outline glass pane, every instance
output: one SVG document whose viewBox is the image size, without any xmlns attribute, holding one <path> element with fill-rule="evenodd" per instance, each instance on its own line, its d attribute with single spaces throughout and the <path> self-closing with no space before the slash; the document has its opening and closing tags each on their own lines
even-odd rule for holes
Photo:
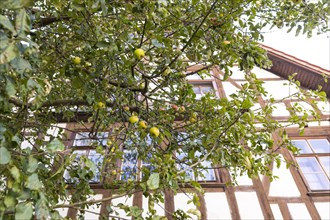
<svg viewBox="0 0 330 220">
<path fill-rule="evenodd" d="M 312 190 L 326 190 L 330 189 L 330 184 L 329 179 L 328 179 L 315 158 L 313 157 L 307 157 L 305 158 L 296 158 L 299 165 L 308 183 L 308 184 Z"/>
<path fill-rule="evenodd" d="M 75 159 L 71 162 L 70 169 L 66 169 L 64 173 L 64 177 L 66 181 L 72 183 L 79 180 L 77 179 L 79 178 L 71 176 L 69 171 L 72 170 L 72 171 L 77 170 L 81 168 L 82 164 L 78 163 L 80 162 L 80 158 L 84 155 L 87 155 L 87 150 L 76 150 L 72 153 L 75 154 L 77 154 L 76 155 Z"/>
<path fill-rule="evenodd" d="M 154 169 L 155 171 L 155 166 L 151 165 L 150 163 L 151 157 L 152 159 L 152 154 L 150 153 L 149 152 L 144 160 L 142 160 L 142 167 L 144 167 L 148 169 L 151 174 Z"/>
<path fill-rule="evenodd" d="M 308 143 L 304 140 L 292 140 L 293 145 L 294 145 L 301 150 L 300 151 L 301 154 L 306 153 L 312 153 L 312 151 L 308 145 Z"/>
<path fill-rule="evenodd" d="M 330 157 L 321 157 L 318 159 L 322 162 L 321 163 L 326 171 L 329 177 L 330 175 Z"/>
<path fill-rule="evenodd" d="M 308 183 L 308 184 L 312 190 L 330 190 L 330 184 L 329 180 L 324 173 L 318 173 L 314 174 L 304 174 L 305 177 Z"/>
<path fill-rule="evenodd" d="M 76 134 L 75 139 L 73 145 L 74 146 L 89 146 L 91 143 L 91 139 L 89 137 L 89 132 L 80 132 Z"/>
<path fill-rule="evenodd" d="M 214 87 L 210 86 L 206 85 L 208 86 L 202 86 L 202 93 L 204 94 L 213 92 L 213 88 Z"/>
<path fill-rule="evenodd" d="M 91 143 L 96 143 L 100 145 L 106 145 L 108 134 L 107 132 L 98 132 L 95 139 L 91 138 L 90 136 L 90 132 L 80 132 L 76 134 L 74 144 L 73 142 L 73 146 L 89 146 L 93 144 Z"/>
<path fill-rule="evenodd" d="M 320 166 L 314 157 L 306 157 L 302 158 L 296 158 L 299 165 L 301 169 L 304 174 L 307 173 L 312 173 L 323 172 Z"/>
<path fill-rule="evenodd" d="M 207 161 L 203 161 L 201 165 L 205 167 L 209 169 L 204 169 L 203 168 L 202 173 L 204 177 L 199 177 L 198 180 L 203 181 L 215 181 L 216 179 L 215 175 L 214 170 L 212 167 L 212 166 L 211 162 Z"/>
<path fill-rule="evenodd" d="M 179 170 L 186 170 L 185 172 L 186 176 L 186 180 L 194 179 L 194 175 L 192 169 L 188 167 L 190 166 L 188 165 L 187 164 L 187 153 L 183 152 L 179 152 L 181 153 L 177 153 L 177 157 L 179 161 L 177 165 Z"/>
<path fill-rule="evenodd" d="M 327 139 L 316 139 L 314 140 L 308 140 L 310 144 L 311 144 L 313 148 L 316 153 L 330 153 L 330 144 Z"/>
<path fill-rule="evenodd" d="M 97 135 L 97 143 L 100 145 L 106 145 L 108 136 L 108 132 L 98 132 Z"/>
<path fill-rule="evenodd" d="M 90 150 L 88 157 L 95 165 L 96 166 L 96 170 L 94 172 L 94 176 L 91 180 L 91 182 L 100 182 L 101 176 L 102 167 L 103 159 L 103 155 L 102 155 L 98 153 L 97 154 L 95 150 Z"/>
<path fill-rule="evenodd" d="M 134 180 L 136 176 L 137 172 L 137 153 L 136 151 L 124 150 L 124 158 L 122 162 L 122 171 L 121 180 L 126 180 L 130 179 Z"/>
<path fill-rule="evenodd" d="M 195 94 L 201 94 L 201 90 L 200 90 L 199 86 L 193 86 L 193 90 Z"/>
</svg>

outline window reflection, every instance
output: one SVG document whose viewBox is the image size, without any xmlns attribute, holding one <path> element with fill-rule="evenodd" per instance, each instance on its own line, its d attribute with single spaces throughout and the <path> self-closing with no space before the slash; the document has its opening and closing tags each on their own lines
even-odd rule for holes
<svg viewBox="0 0 330 220">
<path fill-rule="evenodd" d="M 307 140 L 293 140 L 292 143 L 300 149 L 300 154 L 296 155 L 296 159 L 301 171 L 305 178 L 311 190 L 330 190 L 330 176 L 329 172 L 330 166 L 330 157 L 327 155 L 330 151 L 329 142 L 327 139 L 309 139 Z"/>
<path fill-rule="evenodd" d="M 125 181 L 130 180 L 128 179 L 135 180 L 136 179 L 137 171 L 137 152 L 133 150 L 124 150 L 123 153 L 124 153 L 123 156 L 122 167 L 121 169 L 122 173 L 120 179 Z"/>
</svg>

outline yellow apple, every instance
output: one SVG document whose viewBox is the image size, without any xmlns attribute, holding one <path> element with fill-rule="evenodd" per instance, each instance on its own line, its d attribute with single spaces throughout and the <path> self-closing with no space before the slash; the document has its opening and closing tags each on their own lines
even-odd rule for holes
<svg viewBox="0 0 330 220">
<path fill-rule="evenodd" d="M 158 128 L 157 127 L 154 127 L 150 128 L 150 134 L 154 137 L 158 137 L 160 133 Z"/>
<path fill-rule="evenodd" d="M 72 62 L 76 65 L 80 64 L 81 62 L 81 58 L 80 57 L 76 57 L 76 56 L 72 58 Z"/>
<path fill-rule="evenodd" d="M 139 60 L 141 60 L 145 55 L 145 51 L 143 49 L 139 48 L 134 51 L 134 56 Z"/>
<path fill-rule="evenodd" d="M 111 173 L 112 175 L 116 175 L 117 173 L 117 171 L 116 170 L 112 170 Z"/>
<path fill-rule="evenodd" d="M 146 122 L 144 121 L 140 121 L 139 123 L 139 127 L 143 129 L 146 129 L 147 127 Z"/>
<path fill-rule="evenodd" d="M 179 109 L 180 112 L 185 112 L 185 107 L 183 106 L 182 105 Z"/>
<path fill-rule="evenodd" d="M 138 117 L 134 115 L 135 116 L 131 116 L 129 119 L 129 122 L 133 124 L 139 121 L 139 118 Z"/>
<path fill-rule="evenodd" d="M 171 73 L 171 69 L 168 67 L 163 71 L 162 75 L 166 76 L 170 74 Z"/>
<path fill-rule="evenodd" d="M 101 102 L 99 102 L 96 104 L 97 108 L 101 109 L 105 108 L 105 103 Z"/>
<path fill-rule="evenodd" d="M 189 121 L 192 123 L 196 122 L 196 118 L 192 117 L 191 118 L 190 116 Z"/>
<path fill-rule="evenodd" d="M 122 108 L 126 111 L 129 111 L 131 109 L 127 106 L 125 106 Z"/>
</svg>

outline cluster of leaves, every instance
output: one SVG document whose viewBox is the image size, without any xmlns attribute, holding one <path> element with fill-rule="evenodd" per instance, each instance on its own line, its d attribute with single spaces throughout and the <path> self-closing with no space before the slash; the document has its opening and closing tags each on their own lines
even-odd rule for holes
<svg viewBox="0 0 330 220">
<path fill-rule="evenodd" d="M 141 169 L 142 179 L 118 183 L 113 176 L 104 172 L 104 188 L 117 188 L 118 195 L 130 195 L 141 190 L 151 202 L 163 202 L 163 191 L 168 188 L 176 192 L 186 180 L 185 170 L 180 170 L 177 165 L 183 163 L 194 172 L 195 177 L 202 176 L 202 162 L 207 160 L 218 166 L 232 168 L 237 175 L 245 173 L 252 177 L 260 173 L 273 176 L 268 167 L 273 160 L 281 161 L 274 147 L 286 147 L 294 151 L 287 138 L 280 143 L 274 143 L 270 134 L 282 126 L 271 118 L 272 105 L 252 110 L 260 95 L 267 93 L 253 74 L 245 74 L 247 82 L 241 91 L 227 99 L 218 99 L 210 93 L 198 101 L 184 74 L 190 64 L 200 64 L 202 68 L 188 74 L 206 77 L 213 66 L 218 66 L 224 73 L 223 81 L 231 75 L 230 67 L 237 63 L 242 70 L 248 72 L 255 66 L 266 67 L 270 65 L 265 52 L 257 43 L 262 37 L 260 30 L 268 24 L 282 25 L 279 20 L 285 20 L 285 25 L 309 33 L 318 26 L 322 32 L 327 30 L 324 25 L 330 9 L 328 1 L 310 3 L 287 1 L 256 0 L 244 1 L 237 0 L 223 1 L 157 1 L 51 0 L 34 1 L 24 0 L 2 0 L 0 4 L 0 210 L 0 219 L 30 219 L 33 215 L 38 219 L 61 218 L 55 208 L 72 207 L 83 211 L 91 204 L 101 202 L 87 200 L 92 193 L 89 182 L 96 173 L 95 165 L 87 156 L 75 163 L 76 158 L 65 147 L 64 143 L 68 137 L 62 134 L 63 128 L 59 129 L 59 135 L 53 135 L 47 132 L 50 128 L 58 128 L 57 123 L 69 121 L 84 125 L 88 121 L 90 134 L 95 134 L 112 126 L 111 141 L 105 147 L 95 146 L 98 152 L 104 155 L 104 162 L 100 165 L 103 171 L 116 169 L 116 161 L 124 158 L 120 145 L 130 140 L 139 160 L 148 158 L 153 170 Z M 62 177 L 66 169 L 76 178 L 75 191 L 71 196 L 67 181 Z M 142 218 L 142 211 L 137 207 L 120 204 L 120 208 L 136 218 Z M 135 124 L 128 124 L 127 120 L 133 113 L 147 123 L 148 130 Z M 152 125 L 160 129 L 160 136 L 149 139 L 149 129 Z M 134 58 L 134 50 L 141 48 L 147 53 L 143 59 Z M 303 127 L 307 117 L 301 119 L 297 115 L 289 121 Z M 156 213 L 151 203 L 149 209 L 150 219 L 162 219 Z M 189 214 L 178 211 L 172 214 L 177 218 L 187 218 Z M 183 158 L 176 158 L 173 153 L 182 150 L 187 153 Z M 201 186 L 195 179 L 188 182 L 201 192 Z M 316 94 L 311 92 L 299 97 L 303 99 Z M 293 107 L 292 112 L 303 111 L 298 107 Z M 58 204 L 71 198 L 70 204 Z M 197 210 L 191 210 L 190 215 L 198 215 Z M 198 199 L 194 196 L 193 202 L 198 205 Z M 21 147 L 28 141 L 30 147 Z M 185 132 L 183 139 L 178 136 Z"/>
</svg>

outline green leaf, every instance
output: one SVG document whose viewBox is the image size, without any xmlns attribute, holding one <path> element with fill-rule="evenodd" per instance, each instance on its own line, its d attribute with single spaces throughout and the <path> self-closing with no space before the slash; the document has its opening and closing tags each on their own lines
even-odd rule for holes
<svg viewBox="0 0 330 220">
<path fill-rule="evenodd" d="M 5 28 L 11 31 L 15 36 L 16 32 L 14 27 L 11 23 L 11 22 L 6 16 L 0 15 L 0 24 Z"/>
<path fill-rule="evenodd" d="M 242 104 L 242 108 L 244 109 L 248 109 L 253 106 L 253 103 L 251 99 L 250 98 L 246 98 L 243 102 Z"/>
<path fill-rule="evenodd" d="M 27 220 L 32 218 L 33 210 L 32 204 L 30 203 L 20 203 L 16 206 L 15 215 L 15 220 Z"/>
<path fill-rule="evenodd" d="M 148 185 L 149 189 L 154 190 L 158 188 L 159 188 L 159 180 L 160 178 L 159 173 L 155 173 L 151 174 L 147 182 L 147 187 Z"/>
<path fill-rule="evenodd" d="M 10 195 L 6 195 L 4 199 L 4 203 L 7 208 L 14 208 L 17 202 L 16 198 Z"/>
<path fill-rule="evenodd" d="M 0 147 L 0 164 L 3 165 L 8 164 L 10 162 L 11 158 L 10 152 L 5 148 L 4 147 Z"/>
<path fill-rule="evenodd" d="M 17 73 L 23 73 L 28 70 L 32 70 L 31 64 L 26 60 L 22 58 L 15 58 L 11 63 L 11 64 Z"/>
<path fill-rule="evenodd" d="M 47 219 L 49 215 L 49 210 L 47 206 L 47 201 L 43 195 L 37 202 L 36 204 L 35 211 L 37 220 L 38 219 Z"/>
<path fill-rule="evenodd" d="M 29 6 L 32 2 L 32 0 L 1 0 L 0 3 L 0 8 L 3 9 L 19 9 L 23 7 Z"/>
<path fill-rule="evenodd" d="M 10 97 L 15 96 L 16 92 L 15 86 L 12 82 L 11 80 L 7 80 L 6 87 L 6 91 L 8 96 Z"/>
<path fill-rule="evenodd" d="M 4 64 L 9 62 L 14 59 L 17 55 L 18 54 L 18 50 L 16 46 L 15 47 L 14 43 L 10 43 L 4 50 L 0 55 L 0 64 Z"/>
<path fill-rule="evenodd" d="M 199 219 L 201 219 L 201 214 L 199 210 L 195 209 L 190 209 L 186 212 L 193 215 L 194 215 Z"/>
<path fill-rule="evenodd" d="M 20 182 L 20 173 L 19 169 L 15 166 L 13 166 L 10 170 L 10 172 L 13 177 L 16 181 L 16 182 Z"/>
<path fill-rule="evenodd" d="M 26 184 L 25 182 L 25 187 L 26 187 L 32 190 L 37 190 L 41 188 L 42 186 L 42 184 L 39 179 L 37 174 L 36 173 L 32 174 L 32 175 L 28 177 Z"/>
<path fill-rule="evenodd" d="M 35 172 L 36 168 L 37 170 L 38 164 L 38 160 L 37 160 L 32 156 L 30 156 L 29 159 L 28 163 L 28 167 L 27 171 L 31 173 Z"/>
<path fill-rule="evenodd" d="M 142 210 L 138 207 L 137 206 L 133 206 L 131 207 L 130 208 L 130 212 L 133 217 L 138 217 L 142 214 Z"/>
<path fill-rule="evenodd" d="M 20 34 L 25 34 L 25 32 L 29 32 L 30 30 L 30 18 L 27 14 L 25 9 L 20 9 L 19 13 L 16 16 L 15 25 L 16 31 Z"/>
<path fill-rule="evenodd" d="M 56 138 L 52 140 L 46 147 L 47 150 L 53 153 L 59 151 L 63 151 L 65 148 L 64 144 L 57 138 Z"/>
</svg>

